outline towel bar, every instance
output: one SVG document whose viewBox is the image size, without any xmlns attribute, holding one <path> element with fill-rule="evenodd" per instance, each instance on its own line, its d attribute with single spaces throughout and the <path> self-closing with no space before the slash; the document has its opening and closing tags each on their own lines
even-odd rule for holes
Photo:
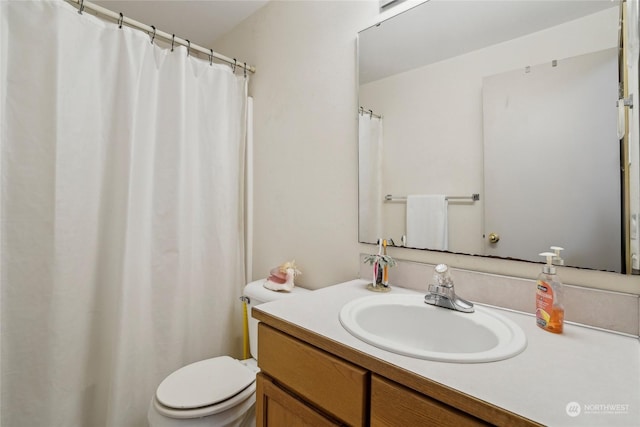
<svg viewBox="0 0 640 427">
<path fill-rule="evenodd" d="M 478 193 L 474 193 L 470 196 L 446 196 L 445 199 L 448 200 L 462 200 L 479 201 L 480 199 L 480 194 Z M 408 197 L 399 197 L 397 196 L 395 197 L 388 193 L 385 197 L 385 201 L 406 201 Z"/>
</svg>

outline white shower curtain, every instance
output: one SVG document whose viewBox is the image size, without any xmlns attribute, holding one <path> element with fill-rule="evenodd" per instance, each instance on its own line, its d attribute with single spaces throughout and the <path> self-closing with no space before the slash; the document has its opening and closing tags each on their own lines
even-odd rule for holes
<svg viewBox="0 0 640 427">
<path fill-rule="evenodd" d="M 382 165 L 383 131 L 382 118 L 375 117 L 365 114 L 359 114 L 359 242 L 375 243 L 382 237 L 382 205 L 383 201 L 382 190 Z"/>
<path fill-rule="evenodd" d="M 241 308 L 238 300 L 243 284 L 243 191 L 246 91 L 246 79 L 234 75 L 229 67 L 189 57 L 184 46 L 171 52 L 152 45 L 146 34 L 97 19 L 63 2 L 1 1 L 0 5 L 1 197 L 1 424 L 8 427 L 99 426 L 146 426 L 146 410 L 157 385 L 168 373 L 190 362 L 222 354 L 241 355 Z"/>
</svg>

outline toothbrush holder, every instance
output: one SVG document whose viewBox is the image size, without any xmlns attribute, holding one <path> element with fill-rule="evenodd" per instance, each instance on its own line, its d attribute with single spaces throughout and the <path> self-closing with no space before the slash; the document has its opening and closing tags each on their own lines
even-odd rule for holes
<svg viewBox="0 0 640 427">
<path fill-rule="evenodd" d="M 372 276 L 373 278 L 372 283 L 367 284 L 367 289 L 376 292 L 389 292 L 391 288 L 388 282 L 388 269 L 396 265 L 396 261 L 391 256 L 384 254 L 373 254 L 365 257 L 364 262 L 373 266 Z"/>
</svg>

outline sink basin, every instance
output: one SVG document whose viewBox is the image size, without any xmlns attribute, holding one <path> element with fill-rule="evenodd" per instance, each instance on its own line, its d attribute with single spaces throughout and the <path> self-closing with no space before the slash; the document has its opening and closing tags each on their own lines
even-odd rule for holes
<svg viewBox="0 0 640 427">
<path fill-rule="evenodd" d="M 474 313 L 464 313 L 424 303 L 424 295 L 378 295 L 359 298 L 344 305 L 340 313 L 340 321 L 344 328 L 357 338 L 372 345 L 391 352 L 417 358 L 438 361 L 464 363 L 493 362 L 513 357 L 524 350 L 527 342 L 524 333 L 518 325 L 495 310 L 475 305 Z"/>
</svg>

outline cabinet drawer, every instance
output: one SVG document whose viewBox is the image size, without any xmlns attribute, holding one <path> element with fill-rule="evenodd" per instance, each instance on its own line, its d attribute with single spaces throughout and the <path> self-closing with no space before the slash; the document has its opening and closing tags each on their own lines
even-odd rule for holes
<svg viewBox="0 0 640 427">
<path fill-rule="evenodd" d="M 305 427 L 309 426 L 318 427 L 336 427 L 340 426 L 308 406 L 302 401 L 296 398 L 282 389 L 272 382 L 270 378 L 259 372 L 257 376 L 256 426 L 265 427 Z"/>
<path fill-rule="evenodd" d="M 258 364 L 262 371 L 290 390 L 334 417 L 354 426 L 364 425 L 367 416 L 368 372 L 364 369 L 358 367 L 278 331 L 260 322 L 258 345 Z"/>
<path fill-rule="evenodd" d="M 371 384 L 371 426 L 453 426 L 457 427 L 472 426 L 487 426 L 488 424 L 470 415 L 386 379 L 372 375 Z"/>
</svg>

